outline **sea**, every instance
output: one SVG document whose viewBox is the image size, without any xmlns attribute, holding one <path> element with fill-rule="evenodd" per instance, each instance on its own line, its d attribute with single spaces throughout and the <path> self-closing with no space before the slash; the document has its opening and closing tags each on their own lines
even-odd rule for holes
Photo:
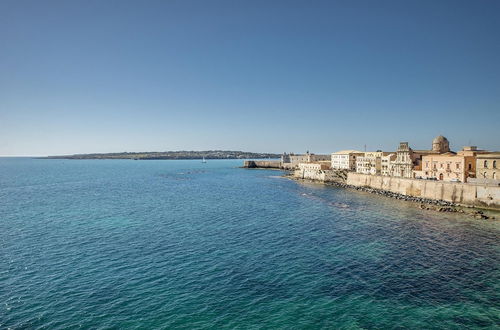
<svg viewBox="0 0 500 330">
<path fill-rule="evenodd" d="M 464 215 L 421 210 L 410 203 L 367 193 L 317 184 L 303 183 L 283 178 L 281 171 L 241 169 L 242 160 L 131 160 L 70 160 L 15 158 L 0 158 L 0 329 L 400 329 L 466 329 L 500 327 L 500 220 L 480 220 Z"/>
</svg>

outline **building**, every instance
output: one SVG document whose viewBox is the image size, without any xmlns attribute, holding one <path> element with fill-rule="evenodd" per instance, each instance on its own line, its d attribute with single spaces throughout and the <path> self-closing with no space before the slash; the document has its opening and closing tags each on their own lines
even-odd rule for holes
<svg viewBox="0 0 500 330">
<path fill-rule="evenodd" d="M 478 182 L 487 183 L 491 183 L 500 184 L 500 170 L 499 172 L 500 164 L 500 152 L 484 152 L 476 155 L 476 177 Z"/>
<path fill-rule="evenodd" d="M 355 167 L 356 172 L 364 174 L 391 176 L 405 178 L 425 177 L 422 173 L 422 168 L 423 158 L 430 156 L 449 155 L 447 154 L 456 155 L 450 151 L 448 139 L 441 135 L 432 140 L 432 150 L 414 150 L 410 148 L 408 142 L 400 142 L 398 149 L 395 153 L 378 151 L 374 152 L 366 152 L 356 156 Z M 332 156 L 332 169 L 341 164 L 340 161 L 334 163 L 334 159 L 336 152 Z M 464 173 L 464 175 L 457 176 L 463 179 L 473 176 L 473 173 Z M 473 154 L 464 154 L 463 157 L 473 157 Z M 347 158 L 343 158 L 345 163 Z M 443 178 L 447 178 L 446 174 Z M 473 152 L 472 150 L 467 152 Z"/>
<path fill-rule="evenodd" d="M 390 153 L 390 154 L 382 156 L 381 159 L 381 172 L 380 174 L 384 176 L 391 176 L 391 164 L 396 160 L 397 156 L 395 153 Z"/>
<path fill-rule="evenodd" d="M 301 163 L 307 163 L 308 161 L 308 155 L 306 154 L 283 153 L 282 157 L 281 155 L 281 160 L 282 164 L 285 164 L 290 166 L 291 167 L 296 167 Z"/>
<path fill-rule="evenodd" d="M 331 154 L 331 169 L 343 169 L 352 171 L 356 171 L 356 158 L 364 154 L 359 151 L 353 150 L 345 150 L 337 152 Z"/>
<path fill-rule="evenodd" d="M 469 156 L 459 155 L 452 152 L 447 152 L 447 153 L 436 155 L 427 155 L 422 157 L 422 170 L 414 173 L 417 173 L 423 178 L 434 178 L 441 181 L 452 181 L 467 182 L 467 177 L 473 177 L 472 173 L 475 166 L 475 156 Z"/>
<path fill-rule="evenodd" d="M 356 172 L 359 173 L 373 175 L 381 175 L 382 171 L 382 157 L 387 156 L 391 154 L 390 152 L 374 151 L 376 152 L 365 152 L 361 155 L 356 157 Z"/>
<path fill-rule="evenodd" d="M 326 170 L 330 169 L 330 164 L 319 162 L 317 163 L 302 163 L 298 164 L 298 169 L 304 171 L 315 171 Z"/>
<path fill-rule="evenodd" d="M 396 159 L 390 164 L 390 175 L 396 177 L 406 178 L 425 177 L 422 173 L 422 161 L 424 156 L 437 155 L 443 154 L 451 152 L 448 139 L 441 135 L 440 135 L 433 139 L 431 150 L 414 150 L 409 146 L 408 142 L 401 142 L 396 152 Z"/>
<path fill-rule="evenodd" d="M 440 135 L 434 139 L 432 143 L 432 151 L 436 153 L 442 154 L 443 153 L 450 152 L 449 142 L 447 138 L 441 135 Z"/>
<path fill-rule="evenodd" d="M 492 154 L 491 152 L 484 150 L 480 150 L 475 146 L 464 146 L 462 150 L 457 153 L 457 154 L 463 156 L 472 157 L 475 159 L 474 160 L 470 167 L 469 165 L 466 169 L 466 175 L 468 179 L 468 180 L 472 178 L 473 179 L 478 177 L 477 174 L 478 173 L 477 168 L 477 157 L 484 154 Z"/>
<path fill-rule="evenodd" d="M 457 152 L 457 154 L 465 156 L 475 156 L 482 153 L 489 153 L 488 151 L 476 149 L 478 148 L 475 146 L 464 146 L 462 150 Z"/>
<path fill-rule="evenodd" d="M 448 139 L 441 135 L 434 138 L 432 142 L 432 146 L 431 150 L 414 150 L 410 148 L 411 159 L 412 158 L 414 162 L 414 166 L 418 166 L 421 165 L 421 160 L 424 155 L 437 155 L 446 153 L 451 152 Z"/>
<path fill-rule="evenodd" d="M 391 162 L 389 171 L 391 176 L 405 178 L 412 178 L 414 168 L 417 164 L 418 153 L 416 155 L 409 146 L 408 142 L 401 142 L 397 150 L 395 159 Z"/>
<path fill-rule="evenodd" d="M 476 169 L 477 163 L 476 159 L 481 156 L 489 153 L 488 151 L 480 150 L 475 146 L 466 146 L 461 150 L 456 153 L 451 151 L 440 154 L 432 153 L 422 156 L 422 160 L 419 167 L 414 167 L 414 176 L 426 179 L 435 179 L 445 181 L 457 181 L 464 182 L 475 181 L 477 171 Z"/>
<path fill-rule="evenodd" d="M 319 164 L 322 166 L 322 169 L 331 169 L 331 160 L 322 160 L 318 161 L 313 162 Z"/>
<path fill-rule="evenodd" d="M 331 162 L 331 155 L 319 155 L 312 153 L 308 151 L 304 154 L 284 153 L 281 158 L 282 167 L 292 169 L 297 168 L 299 164 L 304 163 L 311 163 L 321 161 L 326 161 Z"/>
<path fill-rule="evenodd" d="M 331 156 L 330 154 L 324 155 L 326 154 L 308 154 L 309 158 L 308 157 L 308 162 L 317 162 L 328 161 L 330 164 L 331 162 Z"/>
</svg>

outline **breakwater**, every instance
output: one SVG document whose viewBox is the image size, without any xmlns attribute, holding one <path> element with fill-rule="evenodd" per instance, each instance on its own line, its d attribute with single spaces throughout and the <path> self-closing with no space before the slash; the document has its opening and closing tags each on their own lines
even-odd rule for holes
<svg viewBox="0 0 500 330">
<path fill-rule="evenodd" d="M 252 160 L 245 160 L 243 166 L 245 168 L 257 168 L 276 169 L 280 169 L 281 167 L 281 161 L 277 160 L 273 161 L 273 160 L 262 161 Z"/>
</svg>

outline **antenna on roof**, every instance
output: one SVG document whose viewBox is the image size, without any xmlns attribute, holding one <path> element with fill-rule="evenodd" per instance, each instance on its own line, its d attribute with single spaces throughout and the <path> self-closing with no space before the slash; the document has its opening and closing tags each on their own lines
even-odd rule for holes
<svg viewBox="0 0 500 330">
<path fill-rule="evenodd" d="M 364 150 L 366 153 L 366 143 L 364 146 Z"/>
</svg>

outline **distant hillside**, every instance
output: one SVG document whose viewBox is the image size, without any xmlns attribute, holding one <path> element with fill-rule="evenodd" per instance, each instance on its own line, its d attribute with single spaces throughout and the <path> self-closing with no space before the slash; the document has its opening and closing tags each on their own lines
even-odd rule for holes
<svg viewBox="0 0 500 330">
<path fill-rule="evenodd" d="M 275 158 L 279 158 L 281 154 L 263 153 L 258 153 L 238 151 L 208 150 L 210 151 L 177 151 L 155 152 L 134 152 L 91 154 L 85 154 L 65 155 L 44 157 L 47 159 L 125 159 L 148 160 L 156 160 L 195 159 L 254 159 Z"/>
</svg>

